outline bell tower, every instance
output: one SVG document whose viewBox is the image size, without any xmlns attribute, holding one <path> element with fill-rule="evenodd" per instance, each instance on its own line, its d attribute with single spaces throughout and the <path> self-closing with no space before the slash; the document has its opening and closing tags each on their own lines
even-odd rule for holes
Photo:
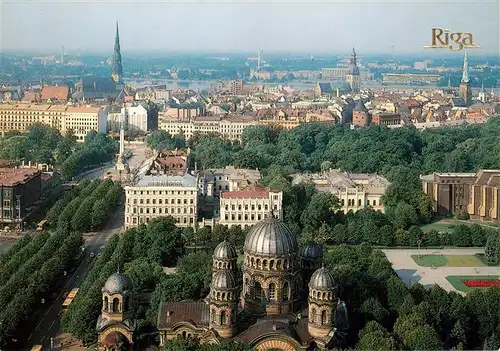
<svg viewBox="0 0 500 351">
<path fill-rule="evenodd" d="M 459 97 L 461 97 L 464 101 L 466 106 L 470 106 L 472 103 L 472 94 L 469 75 L 468 62 L 467 51 L 465 51 L 461 82 L 459 86 Z"/>
<path fill-rule="evenodd" d="M 334 327 L 334 321 L 338 300 L 336 292 L 336 286 L 333 277 L 329 271 L 323 267 L 315 271 L 312 276 L 309 285 L 309 290 L 308 307 L 309 311 L 308 322 L 308 328 L 309 334 L 315 338 L 325 339 Z"/>
</svg>

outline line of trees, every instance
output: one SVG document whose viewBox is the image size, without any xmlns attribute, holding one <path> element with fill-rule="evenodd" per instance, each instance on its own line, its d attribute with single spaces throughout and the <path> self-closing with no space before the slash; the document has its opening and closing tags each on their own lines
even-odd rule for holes
<svg viewBox="0 0 500 351">
<path fill-rule="evenodd" d="M 62 319 L 62 325 L 64 330 L 71 333 L 88 345 L 96 341 L 95 324 L 101 309 L 101 290 L 107 278 L 119 268 L 125 269 L 126 275 L 131 278 L 138 295 L 144 289 L 152 291 L 164 275 L 162 265 L 174 267 L 178 260 L 184 253 L 184 243 L 183 230 L 175 226 L 175 221 L 171 216 L 151 221 L 148 226 L 142 225 L 141 227 L 127 230 L 121 237 L 115 236 L 107 244 L 103 253 L 87 276 L 76 298 Z M 139 326 L 149 328 L 150 324 L 146 323 L 145 311 L 139 311 Z M 196 271 L 201 265 L 191 265 Z"/>
<path fill-rule="evenodd" d="M 2 276 L 2 284 L 0 288 L 0 299 L 2 307 L 0 311 L 0 346 L 10 339 L 21 338 L 26 338 L 26 328 L 35 311 L 40 307 L 42 298 L 47 298 L 54 286 L 61 277 L 73 259 L 78 253 L 83 243 L 83 238 L 81 234 L 77 233 L 68 234 L 62 230 L 51 235 L 46 232 L 32 239 L 28 245 L 35 243 L 36 251 L 29 256 L 27 251 L 21 250 L 8 261 L 15 262 L 18 269 L 14 274 Z M 6 276 L 11 276 L 6 280 Z"/>
<path fill-rule="evenodd" d="M 117 141 L 101 133 L 90 131 L 85 138 L 84 144 L 76 151 L 69 156 L 62 164 L 60 169 L 62 177 L 69 180 L 88 168 L 99 165 L 106 162 L 112 161 L 118 149 Z"/>
<path fill-rule="evenodd" d="M 96 230 L 102 228 L 106 223 L 108 219 L 108 214 L 117 206 L 122 191 L 120 184 L 109 179 L 104 180 L 82 181 L 77 187 L 57 201 L 47 214 L 47 218 L 52 227 L 58 226 L 66 229 L 84 232 L 91 230 Z"/>
</svg>

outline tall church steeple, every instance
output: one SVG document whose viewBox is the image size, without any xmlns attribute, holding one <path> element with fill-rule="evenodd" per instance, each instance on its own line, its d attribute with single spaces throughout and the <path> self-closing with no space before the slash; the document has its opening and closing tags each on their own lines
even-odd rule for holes
<svg viewBox="0 0 500 351">
<path fill-rule="evenodd" d="M 462 76 L 460 85 L 459 86 L 459 97 L 460 97 L 464 100 L 465 104 L 465 106 L 470 106 L 472 103 L 472 93 L 469 74 L 468 63 L 467 51 L 465 51 L 464 59 Z"/>
<path fill-rule="evenodd" d="M 468 62 L 467 51 L 465 51 L 464 58 L 463 68 L 462 75 L 461 83 L 470 83 L 469 74 Z"/>
<path fill-rule="evenodd" d="M 349 67 L 348 72 L 346 75 L 346 80 L 349 85 L 350 85 L 352 94 L 353 93 L 358 93 L 360 90 L 360 74 L 359 69 L 357 65 L 357 56 L 354 48 L 353 48 L 350 60 L 350 64 Z"/>
<path fill-rule="evenodd" d="M 117 83 L 121 83 L 122 79 L 123 70 L 122 69 L 122 59 L 120 49 L 119 31 L 118 26 L 118 21 L 116 24 L 116 31 L 114 49 L 113 57 L 112 62 L 112 77 L 116 84 Z"/>
</svg>

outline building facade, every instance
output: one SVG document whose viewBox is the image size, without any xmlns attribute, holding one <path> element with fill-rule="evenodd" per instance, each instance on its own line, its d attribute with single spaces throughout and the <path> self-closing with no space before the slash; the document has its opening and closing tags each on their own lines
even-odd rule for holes
<svg viewBox="0 0 500 351">
<path fill-rule="evenodd" d="M 435 213 L 441 216 L 452 216 L 465 211 L 473 218 L 488 221 L 493 221 L 500 222 L 500 170 L 481 170 L 476 173 L 436 173 L 421 176 L 423 191 L 433 200 Z"/>
<path fill-rule="evenodd" d="M 7 226 L 10 228 L 18 228 L 22 227 L 22 223 L 26 217 L 31 212 L 31 208 L 35 206 L 40 197 L 42 190 L 42 172 L 36 169 L 30 168 L 0 168 L 0 201 L 2 208 L 0 215 L 0 222 L 4 227 Z"/>
<path fill-rule="evenodd" d="M 238 79 L 236 80 L 232 80 L 230 84 L 230 94 L 233 95 L 242 95 L 243 91 L 243 81 Z"/>
<path fill-rule="evenodd" d="M 313 184 L 318 191 L 330 192 L 338 198 L 340 202 L 342 212 L 346 213 L 350 211 L 354 212 L 369 207 L 379 211 L 384 212 L 384 208 L 381 199 L 390 184 L 387 179 L 376 174 L 358 174 L 343 172 L 331 169 L 327 172 L 307 174 L 298 174 L 292 175 L 293 180 L 292 184 L 307 183 Z"/>
<path fill-rule="evenodd" d="M 241 137 L 245 128 L 257 125 L 258 121 L 254 118 L 250 116 L 236 115 L 229 115 L 227 116 L 197 116 L 199 117 L 185 119 L 173 118 L 168 119 L 164 118 L 160 124 L 160 129 L 167 131 L 170 135 L 183 135 L 186 139 L 190 139 L 195 133 L 204 135 L 209 134 L 218 135 L 229 140 L 239 140 Z"/>
<path fill-rule="evenodd" d="M 187 173 L 181 176 L 179 175 L 144 175 L 135 186 L 125 186 L 126 203 L 125 208 L 125 227 L 130 228 L 149 223 L 152 219 L 160 217 L 171 216 L 177 221 L 177 225 L 181 227 L 195 227 L 197 223 L 198 203 L 198 190 L 196 177 Z"/>
<path fill-rule="evenodd" d="M 377 125 L 390 126 L 401 125 L 401 116 L 399 113 L 383 112 L 376 112 L 372 114 L 371 122 Z"/>
<path fill-rule="evenodd" d="M 235 247 L 226 242 L 220 243 L 214 251 L 212 280 L 208 296 L 202 301 L 161 302 L 159 309 L 157 326 L 160 336 L 160 348 L 167 341 L 178 337 L 199 339 L 203 343 L 219 344 L 224 339 L 247 342 L 254 349 L 259 351 L 272 350 L 290 351 L 305 350 L 328 350 L 341 346 L 337 337 L 338 333 L 347 331 L 349 327 L 346 304 L 337 297 L 337 286 L 330 272 L 324 268 L 318 268 L 309 276 L 310 266 L 307 271 L 302 270 L 301 262 L 321 262 L 323 257 L 316 257 L 318 250 L 305 248 L 299 249 L 296 237 L 282 221 L 270 216 L 255 225 L 248 233 L 245 241 L 241 285 L 236 268 L 237 253 Z M 301 294 L 304 278 L 309 282 L 307 299 Z"/>
<path fill-rule="evenodd" d="M 240 226 L 243 229 L 247 228 L 268 217 L 273 213 L 277 218 L 282 219 L 283 215 L 282 203 L 283 197 L 283 191 L 266 188 L 256 183 L 249 185 L 243 189 L 231 191 L 223 191 L 220 196 L 220 216 L 219 223 L 230 227 L 234 225 Z"/>
<path fill-rule="evenodd" d="M 78 141 L 83 142 L 87 133 L 91 131 L 96 131 L 102 133 L 106 133 L 107 119 L 107 115 L 109 111 L 109 106 L 98 107 L 82 106 L 76 106 L 36 104 L 2 104 L 0 107 L 0 129 L 2 133 L 13 131 L 26 132 L 30 126 L 39 123 L 45 124 L 57 129 L 64 135 L 69 129 L 73 130 Z"/>
<path fill-rule="evenodd" d="M 125 107 L 121 109 L 121 113 L 125 116 L 125 124 L 128 129 L 133 130 L 145 132 L 157 130 L 158 126 L 158 111 L 156 105 L 152 103 L 148 103 L 144 102 L 135 106 Z"/>
<path fill-rule="evenodd" d="M 354 126 L 363 127 L 368 126 L 371 122 L 371 118 L 369 113 L 362 100 L 360 99 L 359 99 L 356 104 L 355 108 L 353 110 L 352 114 L 353 118 L 352 119 L 352 123 Z"/>
</svg>

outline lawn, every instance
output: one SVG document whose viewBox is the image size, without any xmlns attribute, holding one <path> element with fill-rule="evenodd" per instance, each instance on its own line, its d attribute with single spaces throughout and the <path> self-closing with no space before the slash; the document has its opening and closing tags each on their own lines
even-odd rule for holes
<svg viewBox="0 0 500 351">
<path fill-rule="evenodd" d="M 412 255 L 412 259 L 420 266 L 425 267 L 429 267 L 433 266 L 438 267 L 484 267 L 487 265 L 482 261 L 475 255 Z"/>
<path fill-rule="evenodd" d="M 427 232 L 432 231 L 430 230 L 435 230 L 439 232 L 450 232 L 451 230 L 450 224 L 448 223 L 443 223 L 440 221 L 431 223 L 421 226 L 422 231 Z"/>
<path fill-rule="evenodd" d="M 479 287 L 467 287 L 463 281 L 466 280 L 498 280 L 500 276 L 491 276 L 485 275 L 487 276 L 474 275 L 476 276 L 447 276 L 446 278 L 450 283 L 453 287 L 460 291 L 464 292 L 468 292 L 477 289 L 483 289 L 485 288 Z"/>
<path fill-rule="evenodd" d="M 420 227 L 424 232 L 428 232 L 432 230 L 435 230 L 439 232 L 450 232 L 452 229 L 452 227 L 461 224 L 470 225 L 474 224 L 478 224 L 483 227 L 489 228 L 494 227 L 499 227 L 500 225 L 499 223 L 491 222 L 485 222 L 477 220 L 470 220 L 466 221 L 462 220 L 457 220 L 452 218 L 443 219 L 432 223 L 426 224 Z"/>
</svg>

